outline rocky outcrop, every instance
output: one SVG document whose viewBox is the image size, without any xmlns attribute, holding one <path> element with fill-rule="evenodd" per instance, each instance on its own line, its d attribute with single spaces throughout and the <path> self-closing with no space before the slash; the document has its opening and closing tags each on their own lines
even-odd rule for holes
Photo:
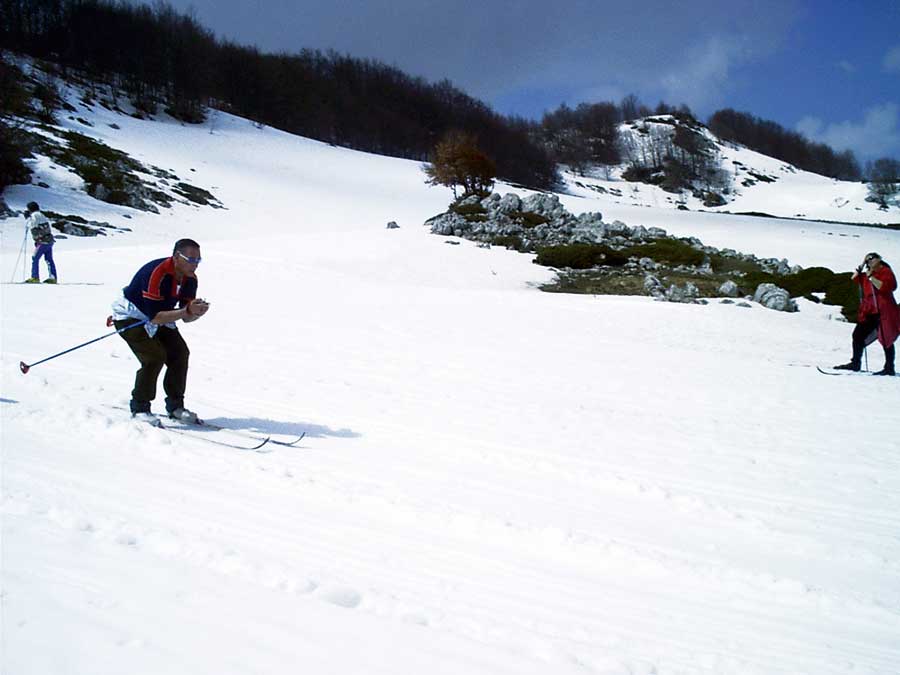
<svg viewBox="0 0 900 675">
<path fill-rule="evenodd" d="M 665 294 L 665 298 L 670 302 L 687 303 L 692 303 L 698 299 L 700 294 L 698 289 L 692 282 L 686 282 L 683 286 L 675 285 L 671 285 Z"/>
<path fill-rule="evenodd" d="M 718 295 L 722 297 L 731 298 L 735 298 L 740 295 L 738 285 L 732 280 L 728 280 L 721 284 L 718 290 Z"/>
<path fill-rule="evenodd" d="M 666 288 L 659 279 L 651 274 L 647 274 L 644 279 L 643 289 L 646 294 L 657 299 L 666 299 Z"/>
<path fill-rule="evenodd" d="M 706 246 L 697 237 L 681 238 L 671 236 L 663 228 L 642 226 L 630 227 L 621 221 L 605 222 L 600 212 L 588 212 L 575 216 L 564 208 L 557 195 L 537 193 L 521 198 L 513 193 L 502 195 L 494 193 L 486 197 L 471 195 L 453 204 L 448 211 L 426 221 L 432 232 L 444 236 L 454 236 L 479 242 L 480 247 L 499 244 L 525 252 L 540 252 L 546 259 L 560 262 L 542 262 L 566 271 L 568 263 L 574 266 L 577 256 L 568 258 L 546 254 L 562 250 L 553 248 L 583 244 L 594 246 L 602 253 L 588 259 L 598 273 L 643 275 L 643 291 L 648 295 L 673 302 L 690 303 L 700 302 L 698 286 L 682 278 L 716 280 L 715 261 L 717 266 L 724 257 L 742 263 L 727 266 L 737 269 L 748 268 L 779 275 L 801 272 L 801 267 L 793 267 L 784 259 L 762 259 L 730 249 L 718 249 Z M 796 305 L 785 290 L 770 285 L 772 289 L 756 290 L 764 306 L 783 311 L 796 311 Z M 739 283 L 729 279 L 718 287 L 718 295 L 733 298 L 740 296 Z M 682 255 L 656 260 L 644 254 L 663 249 L 679 250 Z M 673 273 L 680 278 L 678 283 L 667 286 L 659 279 Z M 744 273 L 735 271 L 728 274 L 740 280 Z M 639 251 L 641 256 L 633 255 L 629 250 Z M 706 293 L 711 292 L 706 281 Z"/>
<path fill-rule="evenodd" d="M 19 214 L 10 208 L 2 197 L 0 197 L 0 219 L 5 219 L 17 216 Z"/>
<path fill-rule="evenodd" d="M 567 211 L 555 194 L 535 193 L 523 199 L 514 193 L 503 194 L 493 193 L 483 198 L 473 194 L 453 204 L 448 211 L 426 221 L 432 232 L 444 236 L 455 236 L 489 244 L 501 241 L 506 245 L 513 237 L 517 242 L 517 250 L 535 252 L 538 248 L 571 244 L 603 244 L 617 249 L 661 239 L 675 239 L 662 228 L 638 226 L 633 228 L 620 221 L 605 222 L 600 212 L 587 212 L 576 216 Z M 786 259 L 762 259 L 730 249 L 718 249 L 706 246 L 696 237 L 685 239 L 694 248 L 706 255 L 705 263 L 693 269 L 682 270 L 704 274 L 712 274 L 708 258 L 715 255 L 755 264 L 763 271 L 775 274 L 786 274 L 800 272 L 800 267 L 791 267 Z"/>
<path fill-rule="evenodd" d="M 779 311 L 792 312 L 798 311 L 797 305 L 786 290 L 770 283 L 759 284 L 754 294 L 753 300 L 768 308 Z"/>
</svg>

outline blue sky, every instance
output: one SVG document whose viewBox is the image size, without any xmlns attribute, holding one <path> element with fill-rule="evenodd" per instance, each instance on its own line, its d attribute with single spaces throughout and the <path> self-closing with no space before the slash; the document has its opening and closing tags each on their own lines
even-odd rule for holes
<svg viewBox="0 0 900 675">
<path fill-rule="evenodd" d="M 619 99 L 632 92 L 651 107 L 661 100 L 674 104 L 686 103 L 703 119 L 718 108 L 730 107 L 771 120 L 839 150 L 851 148 L 862 162 L 885 155 L 900 158 L 900 0 L 821 1 L 801 0 L 721 0 L 610 2 L 601 0 L 515 1 L 361 0 L 301 1 L 293 0 L 169 0 L 180 11 L 192 10 L 197 19 L 219 36 L 258 46 L 265 51 L 333 50 L 359 57 L 373 58 L 434 82 L 445 78 L 502 113 L 537 118 L 560 105 Z"/>
</svg>

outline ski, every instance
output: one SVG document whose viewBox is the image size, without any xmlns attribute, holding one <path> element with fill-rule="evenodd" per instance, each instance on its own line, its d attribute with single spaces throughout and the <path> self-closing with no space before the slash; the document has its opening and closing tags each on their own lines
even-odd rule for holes
<svg viewBox="0 0 900 675">
<path fill-rule="evenodd" d="M 194 432 L 190 427 L 196 427 L 196 430 L 202 429 L 203 425 L 195 425 L 171 426 L 163 423 L 157 415 L 153 422 L 147 422 L 151 427 L 169 432 L 183 435 L 217 445 L 235 449 L 260 452 L 266 452 L 270 451 L 261 449 L 268 444 L 270 440 L 268 437 L 261 439 L 256 439 L 262 441 L 252 446 L 244 445 L 207 437 Z"/>
<path fill-rule="evenodd" d="M 850 375 L 864 375 L 869 373 L 865 371 L 855 371 L 849 370 L 833 371 L 825 370 L 817 365 L 816 368 L 821 374 L 833 376 Z"/>
<path fill-rule="evenodd" d="M 166 415 L 155 413 L 151 413 L 162 426 L 163 422 L 167 423 L 166 429 L 171 430 L 177 430 L 168 424 L 174 423 L 183 426 L 186 430 L 190 431 L 191 427 L 198 429 L 207 429 L 213 431 L 223 431 L 254 441 L 262 441 L 262 445 L 269 443 L 286 447 L 294 447 L 306 437 L 306 431 L 302 432 L 296 439 L 289 441 L 285 441 L 271 438 L 271 435 L 263 435 L 223 426 L 208 422 L 202 419 L 198 418 L 196 423 L 186 422 L 170 418 Z M 126 410 L 124 407 L 116 406 L 111 406 L 117 409 Z"/>
<path fill-rule="evenodd" d="M 281 441 L 276 439 L 272 439 L 270 435 L 264 436 L 242 430 L 225 427 L 198 418 L 195 423 L 172 420 L 189 427 L 193 426 L 216 431 L 224 431 L 249 439 L 261 441 L 266 440 L 270 443 L 287 447 L 293 447 L 298 443 L 307 435 L 305 431 L 297 438 L 292 441 Z M 161 420 L 166 420 L 171 419 L 166 416 L 158 415 L 157 418 Z"/>
<path fill-rule="evenodd" d="M 262 439 L 263 437 L 253 433 L 221 426 L 202 420 L 198 419 L 198 425 L 209 429 L 226 431 L 251 439 Z M 291 441 L 282 441 L 268 437 L 270 443 L 287 447 L 293 447 L 306 437 L 306 432 L 304 431 L 295 439 Z"/>
</svg>

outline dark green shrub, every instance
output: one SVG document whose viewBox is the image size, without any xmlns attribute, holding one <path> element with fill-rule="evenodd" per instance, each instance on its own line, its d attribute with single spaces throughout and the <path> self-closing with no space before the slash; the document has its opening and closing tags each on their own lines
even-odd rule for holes
<svg viewBox="0 0 900 675">
<path fill-rule="evenodd" d="M 824 301 L 827 304 L 841 306 L 843 315 L 848 321 L 856 323 L 857 319 L 857 314 L 860 302 L 859 297 L 859 285 L 851 280 L 851 273 L 847 273 L 835 274 L 832 279 L 826 286 L 824 290 L 826 294 Z"/>
<path fill-rule="evenodd" d="M 698 266 L 703 264 L 705 257 L 704 253 L 692 247 L 688 242 L 678 239 L 662 239 L 628 248 L 622 252 L 629 256 L 642 257 L 648 257 L 659 263 L 663 263 L 674 266 L 681 265 L 689 265 Z"/>
<path fill-rule="evenodd" d="M 602 263 L 606 247 L 588 244 L 571 244 L 559 246 L 543 247 L 539 248 L 536 263 L 544 266 L 560 268 L 587 269 Z"/>
<path fill-rule="evenodd" d="M 835 276 L 833 271 L 824 267 L 812 267 L 803 270 L 796 274 L 787 275 L 780 277 L 780 285 L 788 291 L 792 297 L 806 296 L 818 292 L 825 292 L 829 284 L 831 283 Z"/>
<path fill-rule="evenodd" d="M 109 163 L 120 162 L 127 166 L 130 170 L 142 170 L 142 166 L 126 154 L 122 152 L 77 132 L 66 131 L 63 136 L 69 145 L 68 150 L 63 153 L 69 156 L 80 157 L 84 161 Z"/>
<path fill-rule="evenodd" d="M 604 256 L 601 262 L 605 265 L 617 267 L 623 266 L 630 260 L 630 253 L 626 250 L 617 250 L 609 248 L 605 246 L 601 246 Z"/>
<path fill-rule="evenodd" d="M 518 251 L 523 251 L 523 243 L 520 237 L 513 235 L 498 235 L 491 240 L 491 244 L 495 246 L 501 246 Z"/>
<path fill-rule="evenodd" d="M 77 173 L 84 181 L 87 186 L 95 185 L 100 185 L 105 183 L 107 179 L 102 167 L 96 164 L 85 164 L 77 167 Z"/>
</svg>

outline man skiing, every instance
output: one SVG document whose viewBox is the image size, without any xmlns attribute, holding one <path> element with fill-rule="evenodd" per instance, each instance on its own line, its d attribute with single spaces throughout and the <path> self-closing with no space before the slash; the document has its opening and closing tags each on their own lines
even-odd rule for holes
<svg viewBox="0 0 900 675">
<path fill-rule="evenodd" d="M 900 312 L 893 296 L 893 292 L 897 287 L 897 281 L 892 269 L 877 253 L 872 252 L 866 255 L 862 264 L 857 267 L 851 279 L 860 285 L 862 297 L 858 313 L 858 321 L 852 336 L 853 355 L 850 362 L 834 368 L 840 370 L 860 371 L 863 349 L 877 339 L 882 345 L 885 355 L 885 364 L 882 370 L 872 374 L 883 376 L 895 376 L 895 342 L 900 334 Z"/>
<path fill-rule="evenodd" d="M 130 407 L 133 416 L 149 418 L 160 371 L 166 366 L 164 381 L 166 411 L 170 417 L 189 422 L 197 422 L 197 415 L 184 407 L 189 351 L 175 324 L 176 321 L 193 322 L 205 315 L 210 305 L 206 301 L 196 298 L 197 286 L 196 270 L 201 260 L 199 244 L 191 239 L 180 239 L 174 247 L 172 256 L 150 261 L 141 267 L 113 305 L 113 319 L 117 330 L 139 322 L 144 322 L 120 333 L 142 365 L 137 372 Z"/>
<path fill-rule="evenodd" d="M 31 277 L 26 279 L 25 283 L 40 283 L 39 274 L 39 261 L 41 257 L 45 258 L 48 268 L 49 276 L 44 283 L 57 284 L 57 273 L 53 255 L 53 246 L 55 242 L 48 219 L 40 212 L 39 205 L 33 201 L 27 204 L 26 211 L 26 222 L 32 236 L 35 246 L 32 260 Z"/>
</svg>

